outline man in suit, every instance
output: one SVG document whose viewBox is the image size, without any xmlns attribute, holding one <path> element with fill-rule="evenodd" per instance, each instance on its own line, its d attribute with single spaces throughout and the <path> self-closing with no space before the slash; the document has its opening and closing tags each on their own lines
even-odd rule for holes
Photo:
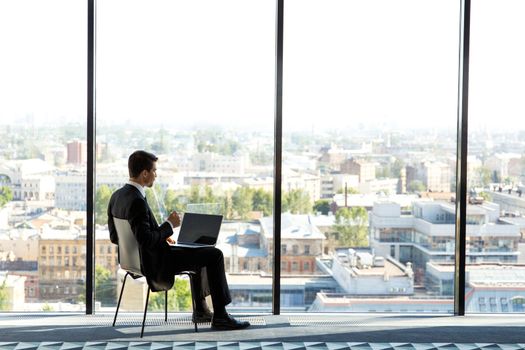
<svg viewBox="0 0 525 350">
<path fill-rule="evenodd" d="M 225 306 L 231 302 L 231 298 L 224 269 L 224 258 L 222 252 L 215 247 L 193 248 L 172 247 L 167 243 L 175 243 L 171 237 L 173 233 L 173 228 L 180 226 L 180 218 L 176 212 L 172 212 L 164 223 L 159 226 L 146 200 L 145 187 L 152 187 L 156 177 L 156 163 L 158 159 L 155 155 L 144 151 L 136 151 L 128 158 L 129 182 L 112 194 L 108 208 L 108 223 L 111 241 L 118 245 L 118 238 L 113 217 L 127 220 L 139 245 L 139 250 L 141 261 L 141 267 L 150 287 L 153 291 L 166 290 L 173 286 L 175 273 L 187 270 L 195 271 L 197 275 L 194 279 L 192 294 L 195 302 L 195 309 L 192 320 L 199 322 L 211 322 L 213 329 L 221 330 L 240 329 L 248 327 L 250 322 L 236 320 L 226 312 Z M 208 308 L 204 298 L 210 294 L 213 306 L 213 314 Z"/>
</svg>

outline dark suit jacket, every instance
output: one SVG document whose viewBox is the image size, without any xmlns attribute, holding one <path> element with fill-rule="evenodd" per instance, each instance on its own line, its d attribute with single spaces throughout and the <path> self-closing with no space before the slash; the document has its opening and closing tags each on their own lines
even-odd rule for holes
<svg viewBox="0 0 525 350">
<path fill-rule="evenodd" d="M 143 273 L 147 280 L 149 285 L 153 291 L 166 290 L 172 288 L 174 281 L 174 277 L 173 273 L 164 263 L 166 254 L 169 254 L 169 246 L 165 241 L 167 237 L 171 236 L 173 232 L 170 224 L 166 222 L 159 226 L 148 204 L 138 189 L 131 185 L 127 184 L 112 194 L 108 208 L 108 224 L 111 242 L 118 245 L 118 238 L 113 219 L 114 217 L 127 220 L 139 245 L 139 250 L 141 261 L 141 268 Z"/>
</svg>

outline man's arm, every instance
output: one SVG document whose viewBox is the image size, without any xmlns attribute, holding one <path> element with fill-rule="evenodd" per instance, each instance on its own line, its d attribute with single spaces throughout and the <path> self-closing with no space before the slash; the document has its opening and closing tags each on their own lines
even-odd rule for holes
<svg viewBox="0 0 525 350">
<path fill-rule="evenodd" d="M 173 231 L 169 223 L 165 222 L 160 226 L 152 227 L 150 224 L 149 210 L 148 210 L 146 202 L 140 199 L 135 199 L 131 207 L 129 223 L 130 223 L 132 230 L 140 246 L 145 246 L 149 248 L 153 248 L 162 243 L 169 237 L 172 235 Z"/>
<path fill-rule="evenodd" d="M 113 196 L 112 196 L 108 205 L 107 213 L 108 219 L 108 226 L 110 238 L 111 242 L 118 245 L 118 235 L 115 226 L 111 208 L 112 208 Z"/>
</svg>

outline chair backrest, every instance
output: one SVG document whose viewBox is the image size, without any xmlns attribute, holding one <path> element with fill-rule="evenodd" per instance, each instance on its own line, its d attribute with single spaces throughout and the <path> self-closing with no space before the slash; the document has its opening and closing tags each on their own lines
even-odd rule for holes
<svg viewBox="0 0 525 350">
<path fill-rule="evenodd" d="M 115 227 L 117 232 L 118 239 L 119 261 L 121 268 L 134 274 L 143 276 L 141 269 L 141 264 L 140 260 L 139 247 L 130 225 L 128 221 L 123 219 L 114 218 Z"/>
</svg>

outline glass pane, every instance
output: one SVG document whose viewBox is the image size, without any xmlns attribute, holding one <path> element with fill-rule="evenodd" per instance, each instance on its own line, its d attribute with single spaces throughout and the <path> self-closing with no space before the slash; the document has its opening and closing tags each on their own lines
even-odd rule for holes
<svg viewBox="0 0 525 350">
<path fill-rule="evenodd" d="M 283 146 L 282 279 L 281 304 L 284 311 L 332 312 L 428 312 L 451 313 L 453 309 L 454 203 L 456 148 L 459 1 L 378 0 L 370 1 L 328 0 L 290 0 L 285 3 Z"/>
<path fill-rule="evenodd" d="M 120 288 L 123 275 L 115 266 L 114 246 L 108 240 L 106 208 L 111 193 L 128 181 L 127 158 L 134 150 L 143 149 L 154 153 L 159 157 L 156 184 L 148 194 L 148 201 L 160 224 L 171 210 L 224 215 L 217 246 L 224 252 L 228 283 L 234 301 L 228 306 L 229 311 L 257 310 L 270 311 L 272 298 L 271 258 L 272 228 L 261 224 L 272 215 L 273 163 L 275 8 L 274 3 L 262 0 L 135 1 L 113 0 L 99 3 L 97 10 L 97 142 L 100 150 L 97 160 L 97 261 L 108 262 L 100 274 L 104 279 L 97 278 L 97 300 L 103 308 L 116 306 L 116 290 Z M 136 291 L 144 290 L 144 282 L 138 279 L 135 284 L 127 284 L 121 308 L 128 311 L 141 309 L 144 301 Z M 170 306 L 170 310 L 189 310 L 192 305 L 187 295 L 181 304 Z M 187 281 L 182 281 L 177 285 L 178 295 L 187 290 Z M 152 309 L 161 304 L 162 292 L 150 304 Z"/>
<path fill-rule="evenodd" d="M 86 114 L 86 1 L 70 0 L 54 0 L 48 1 L 14 0 L 0 2 L 0 97 L 0 219 L 0 311 L 84 311 L 85 259 L 85 208 Z"/>
<path fill-rule="evenodd" d="M 472 4 L 470 77 L 468 185 L 470 190 L 467 211 L 466 313 L 488 312 L 492 313 L 523 312 L 525 294 L 521 286 L 525 277 L 525 260 L 522 233 L 525 226 L 525 199 L 522 195 L 524 190 L 525 128 L 520 117 L 525 114 L 524 94 L 525 68 L 522 63 L 525 59 L 525 44 L 522 39 L 525 34 L 525 24 L 521 19 L 525 13 L 525 2 L 517 0 L 506 0 L 500 1 L 478 0 Z"/>
</svg>

